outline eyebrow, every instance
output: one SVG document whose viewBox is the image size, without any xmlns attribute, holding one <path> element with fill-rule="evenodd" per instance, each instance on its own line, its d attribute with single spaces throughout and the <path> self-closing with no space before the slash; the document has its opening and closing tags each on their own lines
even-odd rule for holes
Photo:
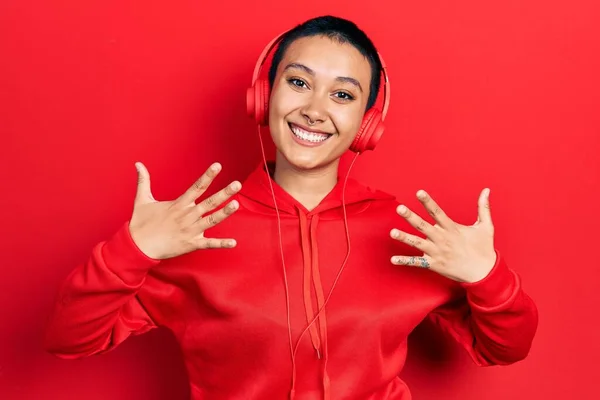
<svg viewBox="0 0 600 400">
<path fill-rule="evenodd" d="M 284 69 L 284 71 L 294 68 L 302 70 L 312 76 L 316 75 L 314 71 L 310 68 L 302 64 L 298 63 L 289 63 Z M 361 92 L 363 91 L 362 87 L 357 79 L 350 77 L 336 77 L 336 81 L 345 83 L 349 83 L 356 86 Z"/>
</svg>

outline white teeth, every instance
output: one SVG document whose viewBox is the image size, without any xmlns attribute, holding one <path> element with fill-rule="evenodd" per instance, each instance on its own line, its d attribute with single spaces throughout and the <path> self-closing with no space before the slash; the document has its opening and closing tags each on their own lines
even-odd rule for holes
<svg viewBox="0 0 600 400">
<path fill-rule="evenodd" d="M 304 140 L 312 142 L 321 142 L 325 140 L 329 137 L 329 135 L 323 134 L 319 134 L 308 132 L 299 128 L 295 126 L 291 125 L 291 129 L 294 134 L 298 137 Z"/>
</svg>

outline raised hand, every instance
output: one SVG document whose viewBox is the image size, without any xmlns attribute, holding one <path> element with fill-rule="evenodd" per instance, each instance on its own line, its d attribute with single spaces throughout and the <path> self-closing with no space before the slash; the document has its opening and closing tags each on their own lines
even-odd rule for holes
<svg viewBox="0 0 600 400">
<path fill-rule="evenodd" d="M 494 247 L 494 231 L 489 202 L 489 189 L 485 189 L 481 192 L 478 202 L 478 217 L 476 222 L 470 226 L 461 225 L 451 220 L 432 198 L 423 190 L 417 191 L 417 197 L 436 222 L 433 226 L 402 204 L 396 209 L 397 213 L 403 217 L 414 227 L 426 236 L 426 238 L 419 237 L 393 228 L 390 233 L 391 237 L 418 249 L 424 252 L 423 257 L 401 256 L 395 256 L 390 259 L 393 264 L 428 268 L 455 281 L 464 282 L 475 282 L 484 278 L 492 269 L 496 261 L 496 255 Z"/>
<path fill-rule="evenodd" d="M 221 170 L 221 165 L 217 163 L 213 164 L 188 190 L 175 200 L 171 201 L 155 201 L 151 191 L 149 173 L 144 165 L 138 162 L 136 166 L 138 173 L 138 183 L 133 212 L 129 227 L 132 238 L 141 251 L 150 258 L 159 259 L 172 258 L 199 249 L 226 248 L 233 248 L 236 244 L 235 240 L 230 238 L 225 239 L 209 238 L 205 237 L 205 231 L 219 223 L 235 212 L 238 208 L 238 203 L 234 200 L 219 210 L 210 214 L 204 215 L 217 208 L 241 189 L 241 183 L 236 180 L 223 189 L 196 205 L 195 200 L 203 194 Z"/>
</svg>

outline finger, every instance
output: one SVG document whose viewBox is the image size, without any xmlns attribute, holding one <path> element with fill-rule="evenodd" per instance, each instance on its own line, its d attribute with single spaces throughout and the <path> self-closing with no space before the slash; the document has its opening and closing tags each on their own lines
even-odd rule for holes
<svg viewBox="0 0 600 400">
<path fill-rule="evenodd" d="M 427 192 L 423 190 L 419 190 L 417 193 L 417 198 L 423 205 L 427 211 L 430 216 L 435 220 L 437 224 L 444 228 L 451 226 L 453 222 Z"/>
<path fill-rule="evenodd" d="M 241 189 L 241 182 L 235 181 L 223 189 L 204 200 L 196 206 L 201 214 L 199 215 L 204 215 L 206 212 L 211 211 L 218 207 Z"/>
<path fill-rule="evenodd" d="M 174 202 L 178 204 L 188 205 L 195 202 L 195 200 L 199 197 L 204 193 L 221 170 L 221 165 L 218 163 L 213 163 L 198 180 L 196 180 L 192 186 Z"/>
<path fill-rule="evenodd" d="M 213 213 L 198 219 L 196 225 L 199 229 L 202 232 L 215 226 L 224 220 L 235 212 L 239 208 L 239 204 L 236 200 L 232 200 L 229 204 L 217 211 Z"/>
<path fill-rule="evenodd" d="M 233 239 L 229 239 L 207 238 L 201 238 L 198 243 L 197 246 L 198 249 L 211 249 L 228 248 L 232 248 L 236 246 L 237 242 Z"/>
<path fill-rule="evenodd" d="M 417 257 L 419 256 L 393 256 L 391 259 L 392 264 L 397 265 L 401 265 L 418 267 L 428 269 L 432 268 L 431 267 L 429 258 L 426 256 Z"/>
<path fill-rule="evenodd" d="M 491 212 L 489 198 L 490 188 L 485 188 L 481 193 L 479 197 L 478 204 L 478 223 L 484 223 L 491 224 L 492 222 Z"/>
<path fill-rule="evenodd" d="M 433 226 L 423 219 L 417 214 L 413 212 L 404 205 L 399 205 L 396 210 L 399 215 L 403 217 L 414 227 L 421 232 L 422 232 L 428 237 L 432 238 L 435 234 Z"/>
<path fill-rule="evenodd" d="M 151 192 L 150 179 L 149 173 L 144 164 L 140 162 L 136 162 L 135 165 L 138 174 L 137 187 L 135 198 L 135 203 L 145 203 L 155 201 Z"/>
<path fill-rule="evenodd" d="M 390 236 L 394 239 L 407 244 L 424 252 L 430 252 L 431 248 L 431 243 L 427 240 L 417 236 L 406 233 L 397 229 L 391 229 Z"/>
</svg>

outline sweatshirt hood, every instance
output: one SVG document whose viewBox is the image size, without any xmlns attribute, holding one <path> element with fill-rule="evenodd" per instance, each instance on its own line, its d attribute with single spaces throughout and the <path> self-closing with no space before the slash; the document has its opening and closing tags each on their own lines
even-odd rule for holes
<svg viewBox="0 0 600 400">
<path fill-rule="evenodd" d="M 349 177 L 343 194 L 345 176 L 338 173 L 338 181 L 334 187 L 313 210 L 309 210 L 281 187 L 271 177 L 275 163 L 271 161 L 267 163 L 270 173 L 266 173 L 263 162 L 249 175 L 238 195 L 251 201 L 243 205 L 253 211 L 274 215 L 276 211 L 271 190 L 271 184 L 277 203 L 277 207 L 282 215 L 290 215 L 297 216 L 301 214 L 309 215 L 320 214 L 322 219 L 332 219 L 343 218 L 343 202 L 346 206 L 348 214 L 364 211 L 371 201 L 391 200 L 396 198 L 392 195 L 366 186 Z"/>
</svg>

